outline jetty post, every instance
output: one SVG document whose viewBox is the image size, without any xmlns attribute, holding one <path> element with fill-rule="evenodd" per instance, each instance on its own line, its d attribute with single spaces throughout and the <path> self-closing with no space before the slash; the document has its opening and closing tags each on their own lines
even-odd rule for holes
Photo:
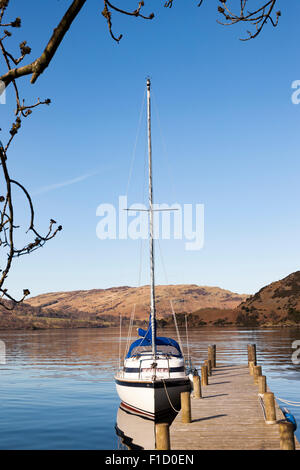
<svg viewBox="0 0 300 470">
<path fill-rule="evenodd" d="M 208 384 L 208 369 L 206 365 L 203 365 L 201 368 L 201 380 L 202 386 L 207 386 Z"/>
<path fill-rule="evenodd" d="M 202 398 L 201 384 L 200 377 L 198 374 L 193 376 L 193 397 L 196 398 Z"/>
<path fill-rule="evenodd" d="M 294 426 L 292 423 L 283 421 L 279 423 L 280 437 L 280 449 L 283 450 L 295 450 Z"/>
<path fill-rule="evenodd" d="M 214 344 L 208 346 L 208 360 L 211 360 L 211 366 L 212 368 L 216 368 L 216 345 Z"/>
<path fill-rule="evenodd" d="M 258 388 L 259 394 L 263 394 L 267 392 L 266 376 L 262 375 L 258 377 Z"/>
<path fill-rule="evenodd" d="M 248 365 L 250 362 L 254 362 L 254 365 L 257 365 L 256 354 L 256 344 L 248 344 Z"/>
<path fill-rule="evenodd" d="M 258 385 L 258 380 L 259 376 L 263 375 L 262 374 L 262 370 L 261 366 L 254 366 L 253 370 L 254 384 Z"/>
<path fill-rule="evenodd" d="M 169 424 L 167 423 L 157 423 L 155 427 L 156 443 L 156 449 L 159 450 L 170 450 L 170 439 Z"/>
<path fill-rule="evenodd" d="M 211 360 L 209 359 L 204 361 L 204 365 L 206 365 L 208 370 L 208 376 L 211 376 Z"/>
<path fill-rule="evenodd" d="M 274 394 L 271 392 L 265 392 L 263 396 L 265 408 L 266 418 L 265 422 L 267 423 L 265 424 L 276 424 L 276 414 L 275 403 Z"/>
<path fill-rule="evenodd" d="M 250 375 L 253 375 L 254 373 L 254 363 L 255 362 L 251 361 L 249 363 L 249 371 Z"/>
<path fill-rule="evenodd" d="M 190 392 L 188 391 L 186 392 L 181 392 L 181 417 L 182 423 L 191 423 L 191 401 Z"/>
</svg>

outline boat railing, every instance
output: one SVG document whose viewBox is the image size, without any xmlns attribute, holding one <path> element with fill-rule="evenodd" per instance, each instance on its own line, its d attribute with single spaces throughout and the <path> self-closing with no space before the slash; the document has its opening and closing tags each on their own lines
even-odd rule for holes
<svg viewBox="0 0 300 470">
<path fill-rule="evenodd" d="M 119 366 L 116 372 L 116 375 L 120 377 L 120 378 L 124 377 L 124 366 Z"/>
<path fill-rule="evenodd" d="M 142 368 L 142 362 L 145 361 L 149 361 L 149 358 L 144 358 L 146 359 L 141 358 L 140 360 L 139 369 L 139 379 L 143 378 L 141 376 L 143 371 Z M 171 375 L 169 357 L 164 358 L 159 360 L 166 360 L 167 362 L 167 367 L 169 378 Z M 155 373 L 154 375 L 156 375 Z"/>
</svg>

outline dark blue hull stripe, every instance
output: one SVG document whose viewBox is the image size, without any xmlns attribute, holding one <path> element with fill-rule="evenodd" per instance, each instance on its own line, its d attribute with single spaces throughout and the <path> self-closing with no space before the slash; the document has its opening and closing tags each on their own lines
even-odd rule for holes
<svg viewBox="0 0 300 470">
<path fill-rule="evenodd" d="M 115 382 L 119 385 L 129 387 L 150 388 L 159 389 L 157 388 L 162 388 L 164 387 L 164 383 L 167 388 L 182 386 L 187 386 L 187 390 L 191 390 L 191 384 L 189 379 L 181 379 L 169 381 L 165 378 L 164 382 L 162 380 L 158 380 L 153 382 L 139 382 L 122 380 L 116 379 Z"/>
</svg>

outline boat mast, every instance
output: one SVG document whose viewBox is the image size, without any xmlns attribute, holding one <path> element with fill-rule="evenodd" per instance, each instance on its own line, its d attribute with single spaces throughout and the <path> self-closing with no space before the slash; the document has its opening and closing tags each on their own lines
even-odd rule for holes
<svg viewBox="0 0 300 470">
<path fill-rule="evenodd" d="M 150 80 L 148 77 L 147 82 L 147 110 L 148 132 L 148 154 L 149 176 L 149 212 L 150 234 L 150 287 L 151 291 L 150 300 L 151 322 L 152 338 L 152 349 L 153 359 L 155 360 L 156 356 L 155 327 L 155 316 L 156 312 L 155 307 L 155 289 L 154 266 L 154 251 L 153 228 L 153 196 L 152 173 L 152 154 L 151 131 L 151 110 L 150 87 Z"/>
</svg>

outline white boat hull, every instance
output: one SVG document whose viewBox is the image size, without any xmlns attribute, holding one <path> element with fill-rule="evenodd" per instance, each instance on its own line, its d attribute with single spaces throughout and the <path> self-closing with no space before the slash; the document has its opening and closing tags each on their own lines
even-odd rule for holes
<svg viewBox="0 0 300 470">
<path fill-rule="evenodd" d="M 181 392 L 190 391 L 191 387 L 190 381 L 188 377 L 174 378 L 165 378 L 167 379 L 158 378 L 155 380 L 140 380 L 116 377 L 116 386 L 119 397 L 128 412 L 135 414 L 141 415 L 149 419 L 159 420 L 167 416 L 173 412 L 180 412 L 180 396 Z"/>
</svg>

